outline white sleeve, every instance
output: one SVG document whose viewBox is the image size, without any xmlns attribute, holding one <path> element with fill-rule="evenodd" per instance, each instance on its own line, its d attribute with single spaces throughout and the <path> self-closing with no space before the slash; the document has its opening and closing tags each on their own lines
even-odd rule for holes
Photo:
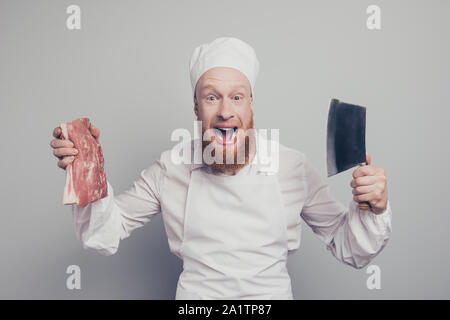
<svg viewBox="0 0 450 320">
<path fill-rule="evenodd" d="M 355 201 L 351 201 L 348 209 L 338 202 L 330 195 L 329 186 L 323 181 L 315 168 L 306 160 L 305 164 L 307 184 L 307 199 L 302 210 L 301 216 L 312 229 L 315 234 L 327 245 L 327 247 L 337 259 L 356 268 L 361 268 L 367 265 L 385 246 L 391 234 L 391 222 L 392 214 L 389 201 L 388 200 L 387 209 L 384 213 L 377 215 L 373 212 L 359 209 L 358 205 Z"/>
<path fill-rule="evenodd" d="M 164 176 L 164 169 L 161 161 L 156 161 L 153 165 L 141 172 L 139 179 L 134 182 L 134 186 L 123 193 L 115 197 L 113 189 L 108 180 L 108 196 L 89 204 L 85 207 L 80 207 L 76 205 L 72 205 L 72 212 L 75 224 L 75 229 L 77 237 L 82 243 L 84 248 L 94 250 L 104 255 L 111 255 L 117 252 L 120 240 L 127 238 L 133 230 L 142 226 L 151 220 L 154 215 L 160 212 L 160 191 Z"/>
</svg>

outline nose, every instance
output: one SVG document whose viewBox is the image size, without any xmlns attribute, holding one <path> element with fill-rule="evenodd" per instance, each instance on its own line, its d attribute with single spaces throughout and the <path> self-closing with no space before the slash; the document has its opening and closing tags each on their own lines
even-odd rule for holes
<svg viewBox="0 0 450 320">
<path fill-rule="evenodd" d="M 218 114 L 218 118 L 221 120 L 225 121 L 234 117 L 234 113 L 232 104 L 231 103 L 231 102 L 226 99 L 223 99 L 222 102 L 219 107 Z"/>
</svg>

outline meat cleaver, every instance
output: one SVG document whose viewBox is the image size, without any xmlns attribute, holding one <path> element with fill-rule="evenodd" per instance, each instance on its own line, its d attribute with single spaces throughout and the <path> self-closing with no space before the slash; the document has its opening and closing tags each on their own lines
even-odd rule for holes
<svg viewBox="0 0 450 320">
<path fill-rule="evenodd" d="M 327 165 L 328 177 L 332 176 L 339 173 L 347 170 L 358 165 L 366 165 L 366 159 L 365 135 L 366 119 L 366 108 L 361 106 L 341 102 L 337 99 L 332 99 L 330 103 L 327 128 Z M 370 210 L 370 204 L 366 202 L 359 203 L 359 208 L 365 210 Z"/>
</svg>

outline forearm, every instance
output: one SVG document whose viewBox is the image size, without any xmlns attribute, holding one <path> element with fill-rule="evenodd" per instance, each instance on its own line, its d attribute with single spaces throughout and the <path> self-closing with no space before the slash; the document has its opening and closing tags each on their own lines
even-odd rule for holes
<svg viewBox="0 0 450 320">
<path fill-rule="evenodd" d="M 361 268 L 367 265 L 376 255 L 380 253 L 387 243 L 391 233 L 392 228 L 391 224 L 392 214 L 389 202 L 387 209 L 384 213 L 376 215 L 372 212 L 358 209 L 358 203 L 351 201 L 347 214 L 343 216 L 342 221 L 335 231 L 331 241 L 327 247 L 337 259 L 356 268 Z"/>
<path fill-rule="evenodd" d="M 108 183 L 108 196 L 89 204 L 85 207 L 80 207 L 76 205 L 72 205 L 72 212 L 75 224 L 75 231 L 78 239 L 81 241 L 84 248 L 93 250 L 105 255 L 111 255 L 117 252 L 120 240 L 126 237 L 122 224 L 122 220 L 120 210 L 114 202 L 114 192 L 112 186 Z"/>
<path fill-rule="evenodd" d="M 160 212 L 159 193 L 159 187 L 162 181 L 162 168 L 161 164 L 158 160 L 156 163 L 141 172 L 140 177 L 134 182 L 133 186 L 121 194 L 115 195 L 112 186 L 108 183 L 108 196 L 92 203 L 83 208 L 73 205 L 73 214 L 75 222 L 76 233 L 85 248 L 94 250 L 105 255 L 110 255 L 116 253 L 120 241 L 126 238 L 136 229 L 141 227 L 151 220 L 154 215 Z"/>
</svg>

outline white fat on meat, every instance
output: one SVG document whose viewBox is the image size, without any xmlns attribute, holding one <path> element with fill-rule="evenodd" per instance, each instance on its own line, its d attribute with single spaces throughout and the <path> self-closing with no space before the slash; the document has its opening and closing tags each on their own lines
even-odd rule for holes
<svg viewBox="0 0 450 320">
<path fill-rule="evenodd" d="M 65 205 L 72 204 L 76 204 L 78 201 L 78 199 L 74 189 L 73 182 L 74 181 L 73 176 L 72 163 L 70 163 L 66 168 L 66 177 L 63 198 L 63 204 Z M 62 123 L 61 122 L 60 127 L 62 131 L 62 136 L 61 138 L 65 140 L 69 140 L 68 137 L 68 132 L 66 123 Z"/>
</svg>

